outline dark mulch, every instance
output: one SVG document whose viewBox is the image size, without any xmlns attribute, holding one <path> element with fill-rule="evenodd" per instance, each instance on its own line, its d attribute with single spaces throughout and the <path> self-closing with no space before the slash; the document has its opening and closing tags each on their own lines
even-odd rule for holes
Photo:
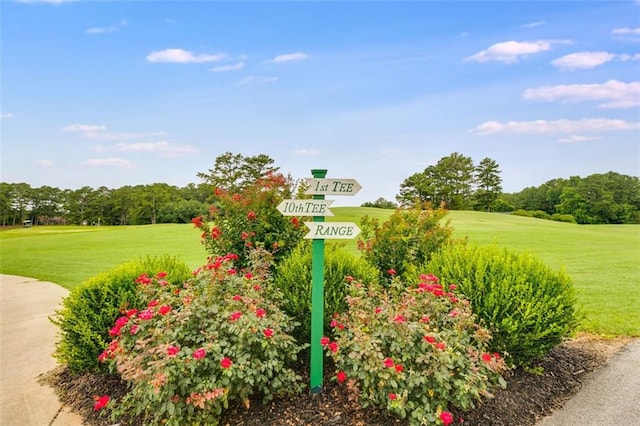
<svg viewBox="0 0 640 426">
<path fill-rule="evenodd" d="M 604 365 L 610 357 L 629 341 L 624 339 L 605 340 L 584 336 L 559 346 L 526 371 L 520 368 L 514 371 L 507 377 L 507 388 L 496 391 L 494 398 L 482 400 L 474 410 L 467 412 L 454 411 L 457 421 L 462 418 L 465 425 L 532 425 L 558 408 L 569 398 L 579 390 L 585 375 Z M 348 426 L 369 425 L 373 426 L 406 425 L 404 421 L 389 417 L 385 413 L 371 409 L 363 409 L 355 402 L 349 400 L 343 386 L 327 379 L 332 375 L 331 366 L 327 365 L 323 392 L 313 395 L 307 392 L 295 398 L 275 401 L 265 405 L 254 401 L 249 409 L 242 407 L 231 407 L 224 415 L 221 424 L 231 426 L 262 426 L 269 425 L 296 426 L 300 425 L 325 426 L 333 425 Z M 87 374 L 75 377 L 65 368 L 59 367 L 41 377 L 41 382 L 53 387 L 64 404 L 84 417 L 86 424 L 96 426 L 105 426 L 111 423 L 93 410 L 93 395 L 109 394 L 113 399 L 121 396 L 124 391 L 123 383 L 113 376 L 98 376 Z"/>
</svg>

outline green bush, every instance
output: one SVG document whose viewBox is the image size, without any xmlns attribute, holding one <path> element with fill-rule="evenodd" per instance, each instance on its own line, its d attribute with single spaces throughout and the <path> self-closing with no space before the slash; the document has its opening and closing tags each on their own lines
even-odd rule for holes
<svg viewBox="0 0 640 426">
<path fill-rule="evenodd" d="M 129 393 L 107 405 L 115 421 L 123 421 L 135 417 L 135 424 L 154 425 L 218 425 L 221 412 L 233 401 L 249 407 L 251 396 L 261 396 L 264 403 L 278 396 L 298 394 L 304 388 L 300 378 L 291 367 L 301 348 L 289 333 L 294 325 L 278 306 L 281 299 L 265 271 L 269 269 L 271 258 L 263 255 L 264 250 L 254 250 L 247 270 L 241 271 L 234 267 L 235 254 L 212 259 L 178 292 L 160 286 L 157 279 L 142 280 L 137 289 L 147 303 L 143 310 L 127 312 L 116 320 L 112 330 L 114 338 L 99 357 L 110 364 L 129 385 Z"/>
<path fill-rule="evenodd" d="M 488 396 L 495 385 L 506 385 L 501 373 L 507 367 L 501 354 L 488 352 L 487 343 L 491 337 L 489 331 L 479 325 L 467 301 L 455 295 L 455 288 L 443 287 L 434 275 L 422 275 L 418 284 L 410 286 L 396 278 L 392 281 L 391 288 L 382 290 L 372 285 L 366 287 L 353 281 L 348 301 L 349 309 L 335 319 L 335 342 L 325 336 L 320 342 L 336 363 L 337 373 L 333 379 L 344 385 L 351 398 L 357 400 L 364 406 L 374 405 L 408 420 L 409 425 L 449 425 L 452 419 L 449 409 L 453 407 L 463 410 L 471 409 L 482 396 Z"/>
<path fill-rule="evenodd" d="M 300 243 L 289 256 L 276 267 L 274 282 L 284 296 L 283 310 L 301 325 L 295 329 L 294 336 L 301 342 L 310 342 L 311 290 L 312 286 L 311 265 L 312 260 L 311 249 L 311 241 L 305 240 Z M 324 273 L 324 316 L 325 330 L 329 326 L 334 313 L 344 312 L 346 308 L 345 298 L 348 293 L 347 277 L 354 277 L 368 282 L 375 281 L 377 276 L 377 270 L 363 259 L 350 253 L 339 243 L 326 242 L 325 246 Z"/>
<path fill-rule="evenodd" d="M 550 220 L 551 216 L 547 213 L 541 210 L 526 210 L 520 209 L 512 212 L 511 214 L 514 215 L 541 219 Z"/>
<path fill-rule="evenodd" d="M 404 277 L 406 273 L 416 273 L 416 266 L 428 261 L 431 255 L 450 240 L 453 228 L 449 226 L 449 221 L 444 221 L 447 212 L 443 207 L 433 211 L 428 205 L 422 206 L 418 205 L 412 208 L 399 208 L 380 226 L 378 219 L 365 216 L 360 220 L 362 230 L 358 244 L 358 248 L 362 253 L 364 258 L 378 268 L 381 280 L 389 280 L 392 275 Z"/>
<path fill-rule="evenodd" d="M 566 214 L 554 213 L 551 217 L 552 220 L 562 222 L 576 224 L 577 222 L 574 216 L 570 214 Z"/>
<path fill-rule="evenodd" d="M 492 329 L 493 340 L 491 344 L 492 350 L 506 353 L 509 362 L 518 365 L 527 365 L 533 360 L 543 355 L 575 331 L 578 323 L 575 294 L 571 279 L 565 272 L 551 270 L 533 255 L 513 252 L 493 246 L 469 246 L 461 244 L 454 244 L 434 255 L 426 266 L 427 270 L 440 277 L 443 283 L 458 285 L 461 293 L 471 301 L 473 311 Z"/>
<path fill-rule="evenodd" d="M 123 264 L 89 279 L 76 288 L 64 299 L 61 309 L 57 310 L 51 321 L 60 328 L 60 337 L 53 355 L 60 362 L 67 365 L 73 373 L 94 372 L 106 372 L 106 368 L 98 362 L 98 356 L 110 340 L 109 329 L 124 308 L 140 308 L 142 303 L 136 294 L 134 280 L 142 274 L 153 276 L 160 271 L 168 273 L 164 279 L 170 285 L 181 283 L 192 275 L 189 268 L 182 260 L 166 255 L 153 258 L 149 257 Z"/>
</svg>

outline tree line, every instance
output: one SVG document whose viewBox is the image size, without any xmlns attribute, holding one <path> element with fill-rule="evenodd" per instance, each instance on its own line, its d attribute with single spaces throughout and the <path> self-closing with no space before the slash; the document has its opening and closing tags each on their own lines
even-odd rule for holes
<svg viewBox="0 0 640 426">
<path fill-rule="evenodd" d="M 49 186 L 33 187 L 26 183 L 12 183 L 0 182 L 0 225 L 5 226 L 21 225 L 26 219 L 35 224 L 134 225 L 164 223 L 186 223 L 196 216 L 205 215 L 210 206 L 216 203 L 215 187 L 234 193 L 261 177 L 281 172 L 268 155 L 247 156 L 226 152 L 216 158 L 213 168 L 197 174 L 202 182 L 181 187 L 160 183 L 121 187 L 114 190 L 103 186 L 95 189 L 87 186 L 75 190 L 61 189 Z M 488 156 L 475 165 L 472 158 L 455 152 L 402 181 L 396 200 L 400 206 L 408 206 L 426 202 L 435 207 L 442 205 L 451 210 L 474 210 L 508 212 L 520 209 L 552 215 L 565 215 L 582 224 L 609 223 L 640 223 L 640 178 L 611 172 L 591 175 L 583 178 L 577 176 L 553 179 L 537 187 L 528 187 L 517 193 L 503 193 L 499 164 Z M 291 193 L 302 199 L 305 182 L 285 175 Z M 379 198 L 375 201 L 361 204 L 366 207 L 395 208 L 396 203 Z"/>
</svg>

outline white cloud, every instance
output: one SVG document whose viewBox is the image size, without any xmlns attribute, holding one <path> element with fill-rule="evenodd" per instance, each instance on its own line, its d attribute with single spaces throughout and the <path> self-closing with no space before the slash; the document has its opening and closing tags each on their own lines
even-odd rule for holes
<svg viewBox="0 0 640 426">
<path fill-rule="evenodd" d="M 151 52 L 146 58 L 148 62 L 163 63 L 201 63 L 218 61 L 226 58 L 226 54 L 222 53 L 210 54 L 196 54 L 192 52 L 181 49 L 166 49 L 164 50 Z"/>
<path fill-rule="evenodd" d="M 554 60 L 551 62 L 555 67 L 568 70 L 593 68 L 615 59 L 617 55 L 615 54 L 603 51 L 598 51 L 594 52 L 579 52 L 563 56 Z"/>
<path fill-rule="evenodd" d="M 122 152 L 147 153 L 156 153 L 164 157 L 168 157 L 172 158 L 181 157 L 199 152 L 199 149 L 191 145 L 177 145 L 164 141 L 160 141 L 156 142 L 122 143 L 119 143 L 112 147 L 95 146 L 93 150 L 100 151 L 105 151 L 110 149 L 115 151 Z"/>
<path fill-rule="evenodd" d="M 272 83 L 277 81 L 279 79 L 276 77 L 268 77 L 254 76 L 250 76 L 244 78 L 238 82 L 238 85 L 257 84 L 268 83 Z"/>
<path fill-rule="evenodd" d="M 117 24 L 113 25 L 104 27 L 93 27 L 86 30 L 86 34 L 94 35 L 99 34 L 111 33 L 120 31 L 120 30 L 128 25 L 128 21 L 122 20 Z"/>
<path fill-rule="evenodd" d="M 544 25 L 545 23 L 545 21 L 538 21 L 534 22 L 528 23 L 522 26 L 524 28 L 533 28 Z"/>
<path fill-rule="evenodd" d="M 155 151 L 164 150 L 169 146 L 168 142 L 164 141 L 158 142 L 149 142 L 133 143 L 129 144 L 121 143 L 117 144 L 114 148 L 116 151 L 127 152 L 151 152 Z"/>
<path fill-rule="evenodd" d="M 0 119 L 9 119 L 14 118 L 14 114 L 10 112 L 6 112 L 8 113 L 0 113 Z"/>
<path fill-rule="evenodd" d="M 534 54 L 550 50 L 554 44 L 571 44 L 570 40 L 539 40 L 535 41 L 527 41 L 525 42 L 511 41 L 502 42 L 494 44 L 488 48 L 466 58 L 465 61 L 485 62 L 490 61 L 497 61 L 505 63 L 515 63 L 521 58 Z"/>
<path fill-rule="evenodd" d="M 102 132 L 107 130 L 106 126 L 102 125 L 97 125 L 77 124 L 73 124 L 67 126 L 62 129 L 63 131 L 76 132 L 84 132 L 82 133 L 91 132 Z"/>
<path fill-rule="evenodd" d="M 585 142 L 589 141 L 602 140 L 602 137 L 598 137 L 594 136 L 593 137 L 577 135 L 571 135 L 568 137 L 559 139 L 558 142 L 561 143 L 574 143 Z"/>
<path fill-rule="evenodd" d="M 537 134 L 554 133 L 572 133 L 613 131 L 640 129 L 640 122 L 632 122 L 616 119 L 612 119 L 592 118 L 594 119 L 570 120 L 564 119 L 548 121 L 549 120 L 523 121 L 511 121 L 503 123 L 495 121 L 489 121 L 484 123 L 469 131 L 472 133 L 483 135 L 502 133 Z"/>
<path fill-rule="evenodd" d="M 64 3 L 74 2 L 78 0 L 18 0 L 19 3 L 45 3 L 57 5 Z"/>
<path fill-rule="evenodd" d="M 282 54 L 275 57 L 269 61 L 267 62 L 270 63 L 282 63 L 294 61 L 303 60 L 309 58 L 310 56 L 304 53 L 298 52 L 293 53 L 283 54 Z"/>
<path fill-rule="evenodd" d="M 231 71 L 240 70 L 244 68 L 244 62 L 241 61 L 235 64 L 225 65 L 221 65 L 210 69 L 210 71 L 217 72 L 227 72 Z"/>
<path fill-rule="evenodd" d="M 640 27 L 636 27 L 638 28 L 618 28 L 611 31 L 612 36 L 613 35 L 640 35 Z"/>
<path fill-rule="evenodd" d="M 90 159 L 85 161 L 81 163 L 82 166 L 87 167 L 107 167 L 124 168 L 132 166 L 132 163 L 128 160 L 123 159 L 119 158 L 103 158 L 101 159 Z"/>
<path fill-rule="evenodd" d="M 578 84 L 568 85 L 546 86 L 525 90 L 522 97 L 526 100 L 543 101 L 549 102 L 558 101 L 566 103 L 588 101 L 605 101 L 597 106 L 604 108 L 628 108 L 640 106 L 640 81 L 626 83 L 616 80 L 610 80 L 601 84 Z"/>
<path fill-rule="evenodd" d="M 320 155 L 322 153 L 318 150 L 314 149 L 301 148 L 303 149 L 296 149 L 292 151 L 293 155 L 298 156 L 305 156 L 312 157 Z"/>
<path fill-rule="evenodd" d="M 37 163 L 40 167 L 47 168 L 53 167 L 54 165 L 53 161 L 49 160 L 39 160 Z"/>
</svg>

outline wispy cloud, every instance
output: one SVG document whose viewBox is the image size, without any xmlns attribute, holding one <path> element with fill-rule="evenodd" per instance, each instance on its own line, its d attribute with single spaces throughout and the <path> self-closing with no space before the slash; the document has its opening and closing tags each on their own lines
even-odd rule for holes
<svg viewBox="0 0 640 426">
<path fill-rule="evenodd" d="M 53 161 L 49 160 L 40 160 L 38 161 L 37 162 L 38 166 L 45 168 L 49 168 L 54 166 L 54 165 Z"/>
<path fill-rule="evenodd" d="M 6 113 L 0 113 L 0 119 L 9 119 L 14 118 L 14 114 L 12 112 L 8 112 Z"/>
<path fill-rule="evenodd" d="M 306 148 L 303 148 L 299 149 L 295 149 L 292 151 L 293 155 L 297 156 L 310 157 L 314 157 L 320 155 L 321 153 L 319 150 L 315 149 Z"/>
<path fill-rule="evenodd" d="M 584 52 L 578 52 L 560 57 L 552 61 L 552 65 L 560 69 L 567 70 L 588 69 L 597 67 L 611 61 L 627 61 L 640 60 L 640 54 L 616 54 L 604 51 L 586 51 Z"/>
<path fill-rule="evenodd" d="M 574 134 L 578 133 L 629 130 L 640 128 L 640 122 L 632 122 L 616 119 L 592 118 L 593 119 L 572 120 L 562 119 L 549 121 L 547 120 L 525 121 L 510 121 L 503 123 L 496 121 L 488 121 L 470 130 L 471 133 L 482 135 L 486 135 L 500 133 L 533 134 L 560 133 Z"/>
<path fill-rule="evenodd" d="M 575 143 L 586 142 L 591 141 L 602 140 L 602 137 L 594 136 L 571 135 L 569 137 L 562 138 L 558 139 L 559 144 L 560 143 Z"/>
<path fill-rule="evenodd" d="M 18 0 L 19 3 L 45 3 L 57 5 L 64 3 L 68 3 L 78 1 L 76 0 Z"/>
<path fill-rule="evenodd" d="M 106 126 L 102 125 L 77 124 L 76 124 L 66 126 L 62 129 L 63 131 L 74 132 L 88 133 L 95 132 L 102 132 L 107 130 Z"/>
<path fill-rule="evenodd" d="M 298 61 L 310 58 L 310 55 L 300 52 L 291 53 L 283 54 L 279 55 L 268 61 L 268 63 L 283 63 L 287 62 Z"/>
<path fill-rule="evenodd" d="M 279 80 L 278 79 L 277 77 L 272 77 L 254 76 L 250 76 L 244 78 L 238 82 L 238 85 L 256 84 L 273 83 Z"/>
<path fill-rule="evenodd" d="M 164 50 L 151 52 L 146 58 L 148 62 L 159 63 L 201 63 L 218 61 L 224 59 L 227 55 L 223 53 L 209 54 L 198 54 L 182 49 L 166 49 Z"/>
<path fill-rule="evenodd" d="M 144 133 L 128 132 L 107 132 L 107 127 L 103 125 L 81 124 L 73 124 L 67 126 L 62 129 L 64 131 L 78 133 L 88 139 L 113 140 L 127 140 L 151 137 L 164 136 L 165 132 L 148 132 Z"/>
<path fill-rule="evenodd" d="M 160 141 L 158 142 L 142 142 L 125 144 L 127 143 L 120 143 L 111 148 L 115 151 L 124 152 L 147 153 L 156 153 L 164 157 L 170 157 L 172 158 L 181 157 L 199 152 L 199 149 L 191 145 L 177 145 L 164 141 Z M 107 150 L 111 149 L 102 147 Z"/>
<path fill-rule="evenodd" d="M 626 28 L 617 28 L 611 31 L 611 38 L 618 41 L 629 42 L 640 42 L 640 27 L 632 28 L 624 27 Z"/>
<path fill-rule="evenodd" d="M 101 34 L 112 33 L 117 32 L 128 25 L 128 21 L 122 19 L 120 22 L 114 25 L 103 27 L 93 27 L 86 30 L 86 34 L 94 35 Z"/>
<path fill-rule="evenodd" d="M 554 44 L 571 44 L 571 40 L 539 40 L 535 41 L 526 41 L 522 42 L 514 41 L 507 41 L 494 44 L 488 48 L 466 58 L 465 61 L 483 62 L 492 61 L 496 61 L 506 63 L 515 63 L 520 59 L 538 53 L 550 50 Z"/>
<path fill-rule="evenodd" d="M 210 71 L 215 72 L 226 72 L 240 70 L 244 68 L 244 62 L 240 61 L 235 64 L 223 65 L 217 66 L 213 68 L 210 69 Z"/>
<path fill-rule="evenodd" d="M 523 94 L 524 100 L 544 101 L 548 102 L 559 101 L 565 103 L 592 101 L 605 101 L 597 106 L 601 108 L 628 108 L 640 106 L 640 81 L 632 82 L 623 82 L 616 80 L 610 80 L 601 84 L 577 84 L 567 85 L 545 86 L 525 90 Z"/>
<path fill-rule="evenodd" d="M 522 25 L 522 28 L 533 28 L 541 26 L 545 24 L 545 21 L 537 21 L 533 22 Z"/>
<path fill-rule="evenodd" d="M 120 158 L 113 157 L 111 158 L 90 159 L 81 163 L 82 166 L 92 168 L 101 167 L 120 168 L 124 168 L 131 167 L 133 163 L 128 160 Z"/>
</svg>

